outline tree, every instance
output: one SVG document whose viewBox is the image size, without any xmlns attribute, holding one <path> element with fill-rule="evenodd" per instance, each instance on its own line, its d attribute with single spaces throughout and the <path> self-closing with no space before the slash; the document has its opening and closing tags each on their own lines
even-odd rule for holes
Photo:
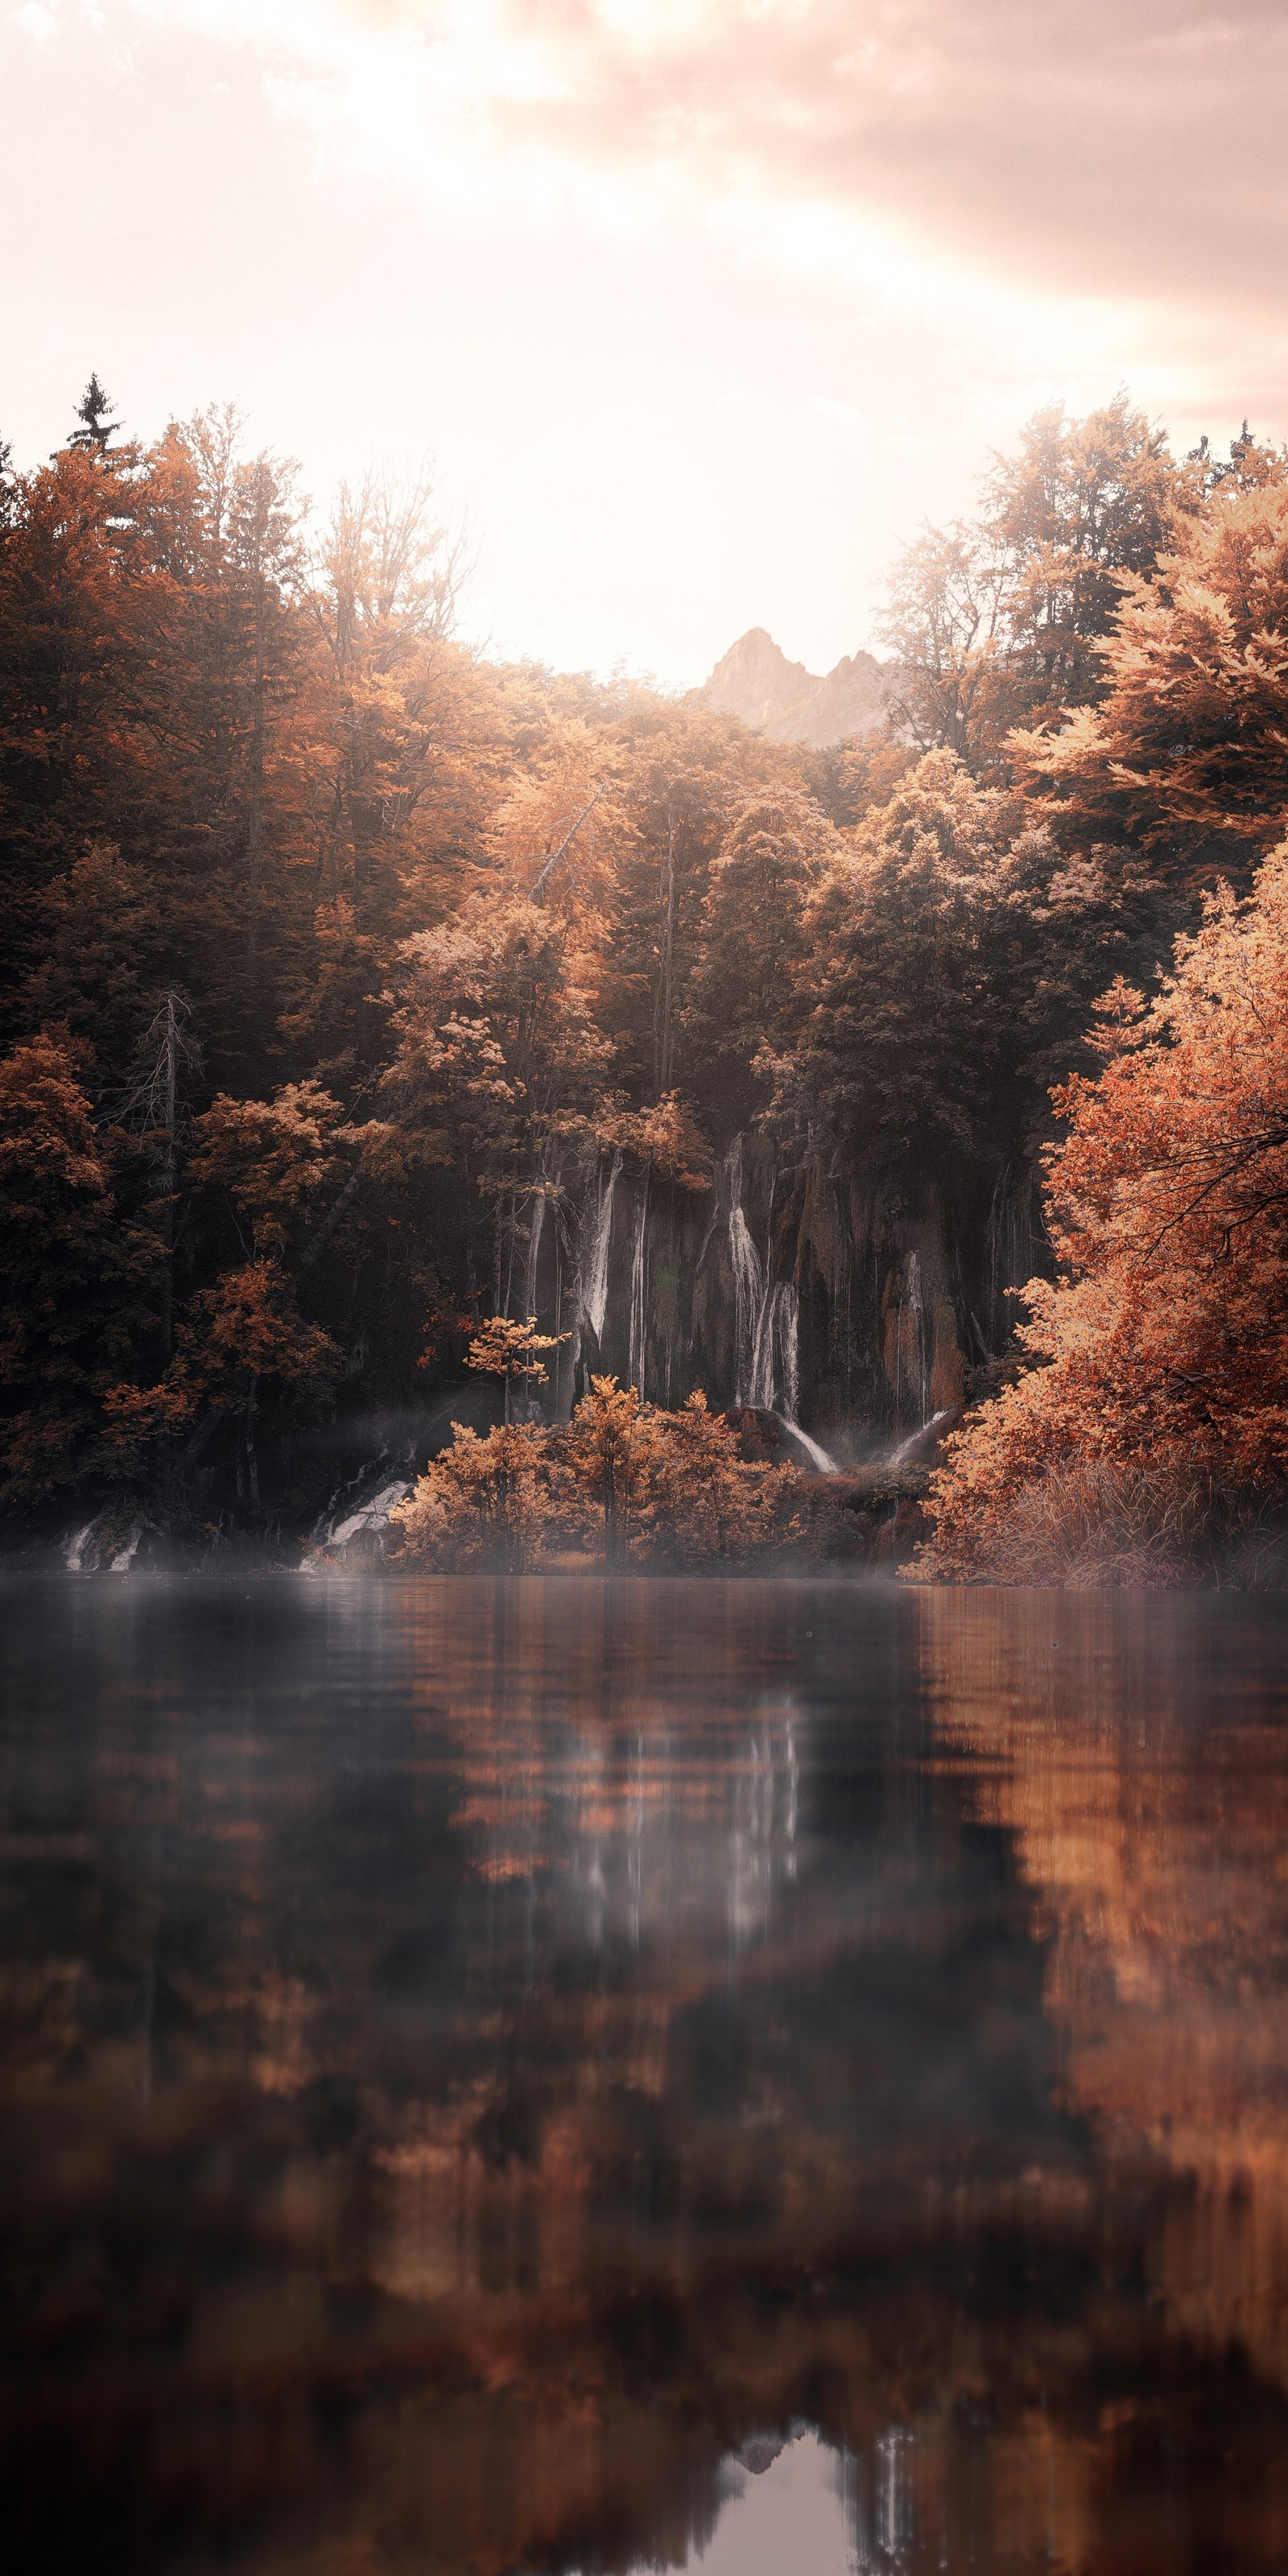
<svg viewBox="0 0 1288 2576">
<path fill-rule="evenodd" d="M 1180 516 L 1153 578 L 1125 577 L 1118 626 L 1103 648 L 1105 684 L 1101 705 L 1079 711 L 1058 733 L 1042 727 L 1015 737 L 1015 760 L 1030 785 L 1057 799 L 1062 825 L 1071 835 L 1109 839 L 1157 853 L 1154 865 L 1211 874 L 1215 865 L 1246 868 L 1277 837 L 1288 796 L 1288 485 L 1272 484 L 1246 489 L 1222 481 L 1197 514 Z"/>
<path fill-rule="evenodd" d="M 318 1194 L 342 1168 L 335 1147 L 341 1136 L 339 1105 L 313 1081 L 281 1087 L 272 1102 L 238 1102 L 222 1094 L 193 1124 L 192 1181 L 221 1191 L 242 1257 L 195 1297 L 179 1337 L 183 1379 L 220 1415 L 232 1410 L 238 1421 L 237 1490 L 258 1514 L 261 1500 L 256 1428 L 262 1379 L 292 1396 L 324 1394 L 340 1372 L 340 1353 L 327 1332 L 301 1318 L 284 1256 L 303 1233 Z"/>
<path fill-rule="evenodd" d="M 922 752 L 949 750 L 974 770 L 982 771 L 995 759 L 1002 731 L 1012 716 L 1003 663 L 1007 569 L 1001 550 L 988 533 L 959 521 L 946 528 L 928 527 L 900 556 L 892 573 L 881 634 L 895 661 L 887 689 L 890 720 Z"/>
<path fill-rule="evenodd" d="M 394 1508 L 390 1518 L 404 1530 L 401 1558 L 426 1567 L 466 1569 L 494 1566 L 511 1573 L 527 1569 L 538 1555 L 553 1518 L 549 1473 L 548 1434 L 535 1426 L 498 1425 L 483 1439 L 461 1424 L 453 1424 L 452 1446 L 428 1464 L 409 1497 Z"/>
<path fill-rule="evenodd" d="M 734 1426 L 710 1408 L 703 1392 L 695 1391 L 680 1412 L 661 1419 L 662 1444 L 656 1474 L 655 1524 L 662 1547 L 687 1563 L 742 1562 L 762 1552 L 772 1539 L 782 1500 L 796 1482 L 792 1469 L 752 1465 L 743 1460 Z"/>
<path fill-rule="evenodd" d="M 0 1307 L 0 1499 L 10 1506 L 29 1505 L 137 1464 L 138 1442 L 183 1419 L 188 1406 L 182 1391 L 159 1384 L 155 1350 L 167 1259 L 160 1241 L 117 1202 L 108 1145 L 97 1133 L 74 1053 L 55 1034 L 43 1033 L 0 1062 L 0 1212 L 5 1250 Z"/>
<path fill-rule="evenodd" d="M 652 1527 L 656 1506 L 655 1483 L 662 1452 L 662 1437 L 654 1410 L 643 1403 L 636 1388 L 621 1388 L 614 1376 L 592 1376 L 590 1388 L 578 1403 L 561 1443 L 562 1489 L 568 1504 L 601 1539 L 607 1565 L 620 1566 L 641 1550 Z"/>
<path fill-rule="evenodd" d="M 522 1322 L 495 1315 L 470 1342 L 465 1364 L 475 1371 L 500 1377 L 504 1383 L 505 1422 L 510 1423 L 513 1382 L 532 1387 L 548 1382 L 543 1355 L 567 1342 L 569 1335 L 543 1335 L 537 1331 L 535 1314 Z"/>
<path fill-rule="evenodd" d="M 806 1151 L 840 1152 L 849 1171 L 898 1196 L 936 1182 L 956 1188 L 980 1159 L 996 1168 L 1030 1149 L 1045 1123 L 1047 1084 L 1074 1060 L 1108 953 L 1130 963 L 1151 920 L 1149 889 L 1107 878 L 1097 864 L 1070 865 L 1021 796 L 979 786 L 952 754 L 938 751 L 901 779 L 888 806 L 870 816 L 818 884 L 807 911 L 798 1036 L 773 1065 L 772 1123 Z"/>
<path fill-rule="evenodd" d="M 264 1386 L 287 1399 L 325 1395 L 341 1371 L 341 1354 L 327 1332 L 300 1317 L 289 1281 L 279 1261 L 261 1256 L 222 1273 L 213 1286 L 198 1292 L 179 1331 L 179 1384 L 212 1407 L 214 1421 L 231 1412 L 236 1417 L 239 1438 L 236 1459 L 237 1495 L 257 1517 L 262 1507 L 256 1425 Z"/>
<path fill-rule="evenodd" d="M 101 455 L 105 452 L 119 424 L 106 418 L 112 407 L 109 399 L 93 371 L 75 415 L 80 426 L 72 433 L 68 443 L 73 450 Z"/>
<path fill-rule="evenodd" d="M 1099 641 L 1115 628 L 1124 574 L 1147 580 L 1170 537 L 1179 472 L 1167 449 L 1166 435 L 1132 407 L 1121 389 L 1109 404 L 1080 420 L 1068 421 L 1059 405 L 1038 412 L 1023 433 L 1018 456 L 998 461 L 985 495 L 985 525 L 1006 566 L 1007 667 L 1015 713 L 1038 714 L 1094 702 L 1104 694 L 1105 680 Z"/>
<path fill-rule="evenodd" d="M 1074 1078 L 1056 1096 L 1070 1133 L 1049 1159 L 1046 1203 L 1060 1276 L 1026 1288 L 1025 1372 L 962 1427 L 930 1489 L 934 1530 L 923 1568 L 953 1578 L 1021 1571 L 1021 1580 L 1062 1571 L 1071 1514 L 1081 1563 L 1096 1564 L 1095 1520 L 1136 1529 L 1134 1561 L 1179 1564 L 1206 1536 L 1219 1542 L 1246 1501 L 1281 1494 L 1288 1470 L 1288 844 L 1263 864 L 1252 898 L 1241 904 L 1227 887 L 1208 900 L 1200 933 L 1177 940 L 1175 969 L 1152 1004 L 1120 981 L 1102 1010 L 1103 1072 Z"/>
<path fill-rule="evenodd" d="M 1170 534 L 1174 507 L 1185 490 L 1164 438 L 1119 392 L 1108 406 L 1072 422 L 1058 405 L 1037 413 L 1024 432 L 1017 456 L 997 459 L 978 520 L 925 530 L 895 566 L 883 632 L 897 663 L 888 691 L 892 719 L 920 749 L 950 748 L 979 776 L 1006 776 L 1006 733 L 1017 723 L 1054 720 L 1065 710 L 1094 702 L 1105 692 L 1099 641 L 1114 628 L 1123 576 L 1148 577 Z"/>
<path fill-rule="evenodd" d="M 468 895 L 451 922 L 404 943 L 393 1017 L 398 1048 L 383 1088 L 393 1118 L 386 1163 L 407 1172 L 457 1161 L 491 1217 L 494 1308 L 506 1312 L 515 1293 L 527 1295 L 520 1249 L 547 1203 L 558 1196 L 563 1158 L 585 1149 L 604 1113 L 605 1074 L 613 1051 L 593 1015 L 595 957 L 581 926 L 524 896 Z"/>
<path fill-rule="evenodd" d="M 807 946 L 805 920 L 810 898 L 829 864 L 836 865 L 842 845 L 822 814 L 803 795 L 782 791 L 747 802 L 733 821 L 711 870 L 702 915 L 702 955 L 692 974 L 686 1019 L 688 1051 L 705 1092 L 715 1093 L 728 1134 L 747 1124 L 766 1094 L 754 1071 L 759 1054 L 779 1055 L 797 1032 L 801 1008 L 801 975 Z"/>
</svg>

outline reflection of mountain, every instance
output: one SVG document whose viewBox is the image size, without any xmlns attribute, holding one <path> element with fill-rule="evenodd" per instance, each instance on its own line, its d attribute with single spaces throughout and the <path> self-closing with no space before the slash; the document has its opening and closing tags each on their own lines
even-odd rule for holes
<svg viewBox="0 0 1288 2576">
<path fill-rule="evenodd" d="M 257 2572 L 625 2567 L 646 2550 L 680 2559 L 718 2510 L 721 2456 L 813 2422 L 841 2454 L 860 2565 L 1136 2570 L 1161 2564 L 1132 2539 L 1173 2511 L 1169 2569 L 1281 2563 L 1273 2483 L 1288 2421 L 1279 2399 L 1276 2068 L 1282 2068 L 1278 1891 L 1267 1857 L 1282 1820 L 1260 1711 L 1199 1763 L 1187 1732 L 1193 1638 L 1169 1667 L 1163 1604 L 1135 1673 L 1114 1660 L 1127 1610 L 818 1588 L 521 1583 L 178 1591 L 80 1594 L 0 1771 L 0 1827 L 27 1894 L 5 1921 L 10 2204 L 20 2219 L 8 2277 L 30 2319 L 11 2402 L 37 2565 L 185 2565 L 216 2527 Z M 1057 1629 L 1083 1662 L 1047 1684 Z M 1164 2130 L 1171 2067 L 1187 2142 Z"/>
</svg>

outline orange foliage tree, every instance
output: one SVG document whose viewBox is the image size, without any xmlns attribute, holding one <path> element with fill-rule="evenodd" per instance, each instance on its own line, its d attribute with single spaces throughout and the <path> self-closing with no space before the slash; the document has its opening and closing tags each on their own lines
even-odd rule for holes
<svg viewBox="0 0 1288 2576">
<path fill-rule="evenodd" d="M 1097 1080 L 1078 1076 L 1054 1095 L 1070 1132 L 1048 1159 L 1047 1200 L 1058 1278 L 1029 1283 L 1021 1341 L 1030 1366 L 957 1433 L 930 1490 L 933 1533 L 918 1570 L 952 1578 L 1045 1579 L 1074 1571 L 1089 1580 L 1113 1561 L 1143 1580 L 1176 1571 L 1265 1498 L 1279 1496 L 1288 1467 L 1288 843 L 1267 859 L 1246 902 L 1224 889 L 1208 900 L 1200 932 L 1177 941 L 1175 969 L 1151 1006 L 1121 982 L 1102 1005 L 1104 1069 Z"/>
<path fill-rule="evenodd" d="M 410 1496 L 394 1508 L 390 1518 L 403 1529 L 402 1559 L 434 1568 L 466 1570 L 483 1565 L 514 1572 L 524 1570 L 535 1561 L 555 1515 L 549 1476 L 548 1434 L 542 1426 L 501 1424 L 483 1438 L 456 1422 L 451 1447 L 427 1465 Z"/>
<path fill-rule="evenodd" d="M 194 1299 L 180 1337 L 180 1376 L 220 1414 L 233 1412 L 239 1426 L 238 1491 L 259 1512 L 260 1484 L 255 1428 L 262 1383 L 292 1396 L 323 1393 L 340 1373 L 341 1354 L 328 1334 L 301 1316 L 285 1255 L 306 1224 L 318 1194 L 343 1166 L 336 1148 L 341 1116 L 337 1102 L 311 1081 L 281 1087 L 273 1101 L 236 1101 L 222 1094 L 194 1124 L 193 1179 L 222 1189 L 243 1257 Z"/>
<path fill-rule="evenodd" d="M 550 1545 L 590 1546 L 609 1568 L 654 1560 L 686 1564 L 746 1562 L 772 1543 L 782 1502 L 796 1486 L 793 1471 L 744 1463 L 732 1425 L 696 1392 L 678 1415 L 654 1407 L 610 1377 L 595 1377 L 567 1426 L 500 1425 L 484 1438 L 455 1423 L 451 1447 L 430 1461 L 411 1494 L 392 1514 L 404 1531 L 403 1560 L 434 1568 L 491 1565 L 512 1572 L 534 1565 Z"/>
<path fill-rule="evenodd" d="M 504 1383 L 505 1421 L 509 1423 L 512 1406 L 512 1389 L 515 1379 L 524 1385 L 546 1384 L 548 1377 L 544 1355 L 565 1343 L 570 1336 L 539 1334 L 535 1315 L 522 1322 L 497 1315 L 488 1320 L 469 1345 L 465 1365 L 477 1372 L 500 1377 Z"/>
<path fill-rule="evenodd" d="M 1069 822 L 1107 839 L 1119 839 L 1193 863 L 1216 857 L 1224 868 L 1253 859 L 1275 838 L 1288 797 L 1288 481 L 1246 487 L 1234 476 L 1206 497 L 1203 508 L 1177 514 L 1172 539 L 1153 576 L 1125 574 L 1117 627 L 1101 648 L 1105 685 L 1102 705 L 1077 709 L 1061 730 L 1017 733 L 1011 745 L 1022 774 L 1063 803 Z"/>
<path fill-rule="evenodd" d="M 712 1411 L 703 1392 L 696 1390 L 678 1414 L 665 1416 L 663 1444 L 655 1475 L 655 1516 L 660 1545 L 683 1563 L 744 1562 L 762 1553 L 772 1542 L 781 1503 L 797 1484 L 793 1469 L 751 1465 L 743 1459 L 734 1427 L 723 1415 Z"/>
</svg>

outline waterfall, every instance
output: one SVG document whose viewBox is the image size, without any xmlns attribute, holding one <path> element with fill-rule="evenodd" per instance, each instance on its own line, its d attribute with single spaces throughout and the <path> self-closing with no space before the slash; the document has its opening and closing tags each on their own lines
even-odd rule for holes
<svg viewBox="0 0 1288 2576">
<path fill-rule="evenodd" d="M 645 1393 L 645 1374 L 647 1319 L 647 1225 L 650 1190 L 650 1173 L 646 1167 L 640 1196 L 632 1263 L 628 1383 L 637 1388 L 641 1398 Z"/>
<path fill-rule="evenodd" d="M 742 1138 L 736 1138 L 727 1163 L 729 1199 L 729 1242 L 735 1301 L 735 1346 L 734 1401 L 737 1405 L 753 1405 L 761 1401 L 755 1391 L 757 1356 L 764 1301 L 764 1274 L 741 1205 L 742 1171 Z"/>
<path fill-rule="evenodd" d="M 838 1463 L 828 1451 L 782 1412 L 778 1410 L 773 1417 L 777 1423 L 806 1454 L 819 1474 L 836 1475 L 841 1472 Z"/>
<path fill-rule="evenodd" d="M 798 1399 L 798 1296 L 793 1283 L 772 1281 L 769 1247 L 763 1265 L 752 1239 L 741 1202 L 742 1170 L 742 1138 L 737 1139 L 728 1161 L 730 1251 L 735 1303 L 735 1403 L 772 1411 L 779 1395 L 788 1418 L 794 1420 Z"/>
<path fill-rule="evenodd" d="M 538 1313 L 537 1282 L 539 1251 L 546 1209 L 546 1199 L 543 1191 L 535 1197 L 531 1216 L 526 1268 L 525 1317 Z"/>
<path fill-rule="evenodd" d="M 929 1389 L 925 1335 L 925 1318 L 919 1254 L 915 1250 L 909 1252 L 907 1259 L 906 1307 L 911 1319 L 912 1335 L 912 1372 L 916 1396 L 918 1425 L 926 1422 Z"/>
<path fill-rule="evenodd" d="M 779 1398 L 788 1421 L 794 1424 L 798 1403 L 799 1299 L 793 1283 L 772 1281 L 769 1247 L 763 1264 L 754 1244 L 741 1203 L 742 1139 L 737 1139 L 728 1161 L 730 1251 L 735 1301 L 735 1403 L 773 1412 Z"/>
<path fill-rule="evenodd" d="M 891 1450 L 887 1463 L 893 1469 L 903 1465 L 917 1448 L 923 1445 L 927 1436 L 952 1419 L 954 1409 L 950 1406 L 938 1409 L 916 1430 L 906 1436 Z"/>
<path fill-rule="evenodd" d="M 622 1164 L 621 1151 L 615 1151 L 606 1181 L 600 1181 L 594 1224 L 585 1270 L 581 1298 L 583 1311 L 594 1332 L 597 1344 L 601 1343 L 607 1310 L 609 1262 L 614 1199 Z"/>
<path fill-rule="evenodd" d="M 780 1328 L 782 1410 L 789 1422 L 795 1423 L 798 1410 L 799 1394 L 799 1299 L 795 1286 L 788 1283 L 781 1289 Z"/>
<path fill-rule="evenodd" d="M 799 1319 L 797 1291 L 791 1282 L 772 1283 L 766 1278 L 755 1329 L 750 1376 L 750 1394 L 746 1400 L 758 1408 L 772 1411 L 779 1396 L 788 1419 L 794 1420 L 798 1401 L 798 1331 Z"/>
</svg>

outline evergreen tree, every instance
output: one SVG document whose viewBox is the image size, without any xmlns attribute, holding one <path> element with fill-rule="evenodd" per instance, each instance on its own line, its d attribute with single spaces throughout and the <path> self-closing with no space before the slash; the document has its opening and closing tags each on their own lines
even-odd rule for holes
<svg viewBox="0 0 1288 2576">
<path fill-rule="evenodd" d="M 120 423 L 108 418 L 112 403 L 97 379 L 96 371 L 92 373 L 75 415 L 79 425 L 71 434 L 68 443 L 73 450 L 104 455 Z"/>
</svg>

